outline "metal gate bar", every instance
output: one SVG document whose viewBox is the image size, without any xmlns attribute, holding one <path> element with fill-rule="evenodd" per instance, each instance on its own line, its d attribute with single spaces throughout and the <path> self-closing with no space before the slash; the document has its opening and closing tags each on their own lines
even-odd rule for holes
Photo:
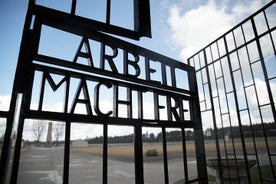
<svg viewBox="0 0 276 184">
<path fill-rule="evenodd" d="M 65 122 L 65 139 L 63 165 L 63 184 L 69 183 L 70 153 L 70 145 L 72 129 L 72 123 L 76 122 L 103 125 L 103 149 L 102 184 L 108 184 L 108 125 L 130 126 L 134 128 L 135 183 L 144 184 L 142 127 L 157 127 L 162 129 L 162 137 L 164 180 L 166 184 L 170 182 L 169 174 L 166 132 L 167 128 L 178 128 L 182 132 L 183 164 L 183 182 L 190 183 L 207 183 L 207 174 L 204 144 L 195 72 L 194 68 L 172 59 L 105 34 L 110 33 L 134 39 L 138 39 L 143 36 L 150 36 L 149 6 L 148 1 L 134 0 L 135 28 L 130 30 L 115 26 L 110 24 L 110 0 L 107 0 L 106 15 L 106 22 L 102 23 L 75 15 L 77 0 L 72 0 L 70 12 L 63 12 L 45 7 L 40 5 L 36 5 L 34 1 L 30 1 L 25 23 L 10 107 L 8 112 L 0 111 L 0 116 L 7 119 L 7 125 L 1 157 L 0 178 L 0 183 L 17 183 L 20 162 L 22 137 L 24 128 L 30 119 L 60 121 Z M 128 62 L 128 53 L 142 58 L 140 62 L 144 62 L 146 74 L 144 79 L 128 73 L 128 63 L 124 65 L 124 74 L 114 70 L 115 66 L 111 66 L 111 71 L 105 70 L 104 62 L 99 68 L 79 64 L 75 61 L 69 61 L 49 55 L 43 55 L 38 52 L 43 26 L 49 27 L 83 37 L 76 55 L 86 58 L 89 53 L 81 53 L 81 47 L 90 40 L 100 43 L 101 47 L 100 55 L 110 62 L 110 56 L 105 55 L 105 47 L 109 46 L 113 51 L 115 56 L 119 49 L 124 53 L 124 62 Z M 94 101 L 94 114 L 91 106 L 88 92 L 87 81 L 97 83 L 106 87 L 113 86 L 113 108 L 111 113 L 103 114 L 97 106 L 99 101 Z M 65 86 L 64 101 L 62 112 L 44 110 L 46 84 L 49 84 L 54 92 L 61 86 Z M 191 178 L 188 169 L 185 133 L 186 128 L 194 130 L 195 154 L 197 167 L 197 176 Z M 144 102 L 143 97 L 144 92 L 150 92 L 154 97 L 154 119 L 145 118 L 143 111 Z M 39 99 L 37 108 L 31 108 L 37 71 L 41 74 L 41 84 L 37 95 Z M 161 65 L 160 71 L 162 75 L 160 82 L 152 80 L 150 75 L 154 72 L 149 64 L 154 61 Z M 70 83 L 72 79 L 79 80 L 79 85 L 73 98 L 71 110 L 68 108 L 69 102 Z M 137 94 L 138 118 L 133 118 L 131 102 L 133 90 Z M 159 113 L 163 106 L 159 104 L 159 97 L 166 97 L 167 119 L 162 119 Z M 188 83 L 187 88 L 179 86 L 177 80 L 177 71 L 187 74 L 187 78 L 182 81 Z M 11 148 L 10 141 L 13 129 L 16 130 L 16 141 L 13 158 L 9 152 Z M 123 87 L 128 90 L 126 100 L 119 100 L 118 93 L 118 87 Z M 78 103 L 86 106 L 87 114 L 75 114 L 75 108 Z M 118 112 L 118 105 L 127 105 L 127 117 L 119 117 Z M 50 74 L 60 75 L 62 79 L 56 84 Z M 20 109 L 16 112 L 17 96 L 22 102 Z M 19 114 L 19 124 L 14 123 L 15 113 Z M 82 89 L 84 93 L 84 99 L 78 99 Z M 183 102 L 189 104 L 189 110 L 184 109 Z M 166 75 L 170 69 L 170 85 Z M 185 117 L 183 113 L 189 113 L 189 118 Z M 95 94 L 99 91 L 99 87 L 94 89 Z M 175 107 L 171 104 L 175 100 Z M 100 98 L 96 95 L 94 94 L 94 98 Z"/>
<path fill-rule="evenodd" d="M 188 59 L 189 64 L 196 68 L 197 77 L 200 94 L 201 112 L 206 114 L 212 117 L 217 154 L 219 166 L 220 178 L 226 178 L 231 176 L 230 166 L 228 161 L 233 158 L 235 163 L 236 171 L 239 178 L 244 177 L 239 169 L 238 159 L 244 159 L 247 183 L 252 183 L 253 176 L 250 170 L 250 165 L 249 161 L 253 156 L 257 164 L 258 182 L 263 183 L 267 182 L 276 183 L 275 172 L 275 146 L 268 141 L 271 132 L 276 130 L 275 119 L 276 119 L 275 102 L 275 92 L 272 87 L 275 83 L 275 73 L 267 71 L 276 66 L 275 34 L 276 26 L 273 22 L 274 16 L 272 11 L 276 9 L 275 0 L 271 2 L 217 39 Z M 226 168 L 228 169 L 227 174 L 222 171 L 222 157 L 226 157 L 227 163 Z M 258 140 L 260 139 L 260 131 L 262 131 L 262 137 L 265 150 L 261 150 Z M 265 175 L 262 170 L 264 164 L 269 166 L 269 176 Z M 252 147 L 253 148 L 249 149 L 249 143 L 247 139 L 251 139 Z M 271 125 L 269 130 L 266 128 L 268 125 L 267 119 L 269 119 Z M 261 98 L 262 95 L 267 95 L 265 102 Z M 225 136 L 229 136 L 230 132 L 230 142 L 225 139 Z M 264 89 L 260 90 L 260 83 L 263 83 Z M 255 99 L 256 104 L 252 104 L 252 98 Z M 208 121 L 203 119 L 203 126 Z M 239 147 L 239 141 L 241 142 L 242 150 Z M 266 46 L 262 43 L 265 39 Z M 265 49 L 270 49 L 269 54 Z M 265 152 L 264 156 L 259 152 Z M 255 121 L 257 116 L 259 121 Z M 265 162 L 264 158 L 269 158 Z M 258 66 L 258 71 L 255 70 Z"/>
</svg>

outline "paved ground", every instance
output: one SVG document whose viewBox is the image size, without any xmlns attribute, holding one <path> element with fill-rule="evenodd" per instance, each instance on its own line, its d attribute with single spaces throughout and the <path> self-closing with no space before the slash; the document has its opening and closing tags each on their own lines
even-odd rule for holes
<svg viewBox="0 0 276 184">
<path fill-rule="evenodd" d="M 42 148 L 32 147 L 27 151 L 22 153 L 21 155 L 18 179 L 18 184 L 62 184 L 63 170 L 63 147 Z M 70 173 L 69 182 L 72 184 L 87 184 L 89 183 L 102 184 L 102 157 L 92 155 L 85 153 L 70 152 Z M 134 163 L 127 158 L 125 162 L 122 158 L 119 159 L 108 159 L 108 184 L 134 184 L 135 175 L 134 174 Z M 147 157 L 144 162 L 144 176 L 145 184 L 160 184 L 164 183 L 163 167 L 163 163 L 161 159 L 157 159 L 151 162 Z M 170 183 L 173 183 L 183 178 L 184 173 L 182 159 L 176 157 L 168 161 Z M 192 158 L 188 158 L 189 177 L 196 176 L 196 163 Z M 260 157 L 260 163 L 264 165 L 268 164 L 268 158 L 264 155 Z M 207 152 L 208 158 L 215 157 L 215 152 Z M 213 173 L 212 170 L 208 170 L 209 173 Z"/>
<path fill-rule="evenodd" d="M 63 148 L 58 147 L 46 148 L 38 148 L 32 147 L 30 150 L 21 154 L 21 158 L 18 179 L 18 184 L 62 184 L 63 168 Z M 102 158 L 100 157 L 82 153 L 75 153 L 71 152 L 70 161 L 70 176 L 69 181 L 73 184 L 84 184 L 92 183 L 98 184 L 102 183 Z M 134 166 L 133 162 L 126 162 L 109 159 L 108 162 L 108 184 L 134 184 Z M 163 172 L 163 166 L 161 161 L 156 161 L 154 162 L 144 162 L 144 168 L 145 184 L 162 184 L 164 179 Z M 183 178 L 183 167 L 180 159 L 169 160 L 169 171 L 170 183 L 172 183 L 182 178 Z M 189 161 L 189 170 L 191 174 L 195 173 L 195 161 Z"/>
</svg>

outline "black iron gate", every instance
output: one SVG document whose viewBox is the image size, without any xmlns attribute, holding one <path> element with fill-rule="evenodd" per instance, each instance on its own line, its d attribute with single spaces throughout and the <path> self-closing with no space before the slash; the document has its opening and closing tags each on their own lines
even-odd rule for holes
<svg viewBox="0 0 276 184">
<path fill-rule="evenodd" d="M 190 58 L 188 61 L 190 65 L 196 68 L 197 77 L 199 88 L 201 113 L 203 117 L 203 125 L 207 130 L 205 134 L 206 140 L 215 140 L 216 144 L 217 160 L 210 160 L 210 165 L 214 164 L 218 165 L 219 177 L 225 180 L 235 175 L 240 183 L 246 182 L 251 183 L 275 183 L 276 179 L 275 175 L 276 153 L 275 139 L 276 127 L 275 125 L 276 113 L 275 105 L 276 93 L 275 87 L 276 83 L 276 29 L 275 18 L 276 6 L 275 1 L 271 1 L 270 3 L 236 26 Z M 214 157 L 207 153 L 208 158 Z M 243 171 L 240 167 L 244 167 Z"/>
<path fill-rule="evenodd" d="M 22 135 L 30 120 L 38 120 L 61 121 L 65 123 L 65 134 L 62 183 L 70 183 L 69 177 L 71 134 L 76 130 L 71 128 L 73 123 L 98 124 L 103 126 L 102 159 L 102 183 L 109 183 L 108 178 L 108 129 L 110 125 L 129 126 L 134 128 L 134 149 L 135 183 L 144 183 L 142 127 L 159 127 L 162 131 L 162 141 L 164 184 L 172 183 L 169 177 L 168 157 L 166 135 L 166 128 L 176 128 L 180 130 L 182 135 L 182 167 L 184 171 L 180 177 L 182 182 L 193 183 L 207 183 L 207 176 L 205 156 L 195 72 L 194 68 L 174 60 L 108 35 L 103 32 L 124 36 L 129 38 L 138 39 L 142 36 L 150 36 L 149 13 L 149 6 L 148 1 L 134 0 L 134 30 L 118 27 L 110 24 L 110 0 L 106 0 L 106 22 L 99 22 L 76 15 L 76 0 L 72 0 L 70 13 L 64 12 L 38 5 L 30 1 L 25 24 L 9 112 L 1 111 L 0 116 L 6 120 L 6 131 L 2 148 L 0 172 L 0 183 L 21 183 L 18 178 L 19 166 L 25 162 L 20 162 L 21 152 L 24 151 L 22 147 Z M 52 37 L 43 35 L 45 30 L 52 30 L 79 37 L 79 45 L 74 52 L 75 56 L 72 60 L 49 54 L 43 50 L 41 45 L 44 39 L 50 39 Z M 191 176 L 188 169 L 187 153 L 185 135 L 186 129 L 191 129 L 194 133 L 194 139 L 196 163 L 196 174 Z M 61 90 L 60 100 L 62 105 L 60 109 L 47 108 L 47 101 L 52 99 L 45 97 L 50 90 L 54 94 Z M 148 103 L 147 95 L 151 96 L 152 117 L 146 117 L 144 108 Z M 109 99 L 112 106 L 105 110 L 102 105 L 103 99 Z M 52 47 L 59 41 L 54 40 Z M 96 45 L 97 49 L 93 49 L 91 45 Z M 78 106 L 83 106 L 80 112 Z M 60 50 L 66 49 L 66 45 Z M 16 140 L 13 146 L 12 140 Z"/>
</svg>

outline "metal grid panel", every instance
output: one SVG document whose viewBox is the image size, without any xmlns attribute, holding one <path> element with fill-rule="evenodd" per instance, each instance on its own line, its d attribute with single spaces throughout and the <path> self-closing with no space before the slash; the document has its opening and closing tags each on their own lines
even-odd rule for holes
<svg viewBox="0 0 276 184">
<path fill-rule="evenodd" d="M 275 21 L 272 17 L 275 17 L 276 4 L 273 0 L 272 2 L 236 26 L 193 56 L 188 59 L 189 64 L 195 67 L 199 87 L 200 104 L 201 112 L 207 114 L 203 120 L 203 127 L 208 128 L 210 125 L 214 130 L 216 145 L 218 163 L 222 163 L 222 159 L 226 158 L 227 162 L 228 175 L 224 173 L 222 164 L 219 164 L 219 172 L 221 178 L 227 178 L 231 175 L 229 159 L 234 159 L 237 175 L 241 178 L 243 174 L 239 173 L 238 158 L 244 159 L 247 182 L 268 183 L 276 183 L 275 172 L 276 159 L 275 155 L 276 149 L 273 138 L 273 133 L 276 129 L 275 118 L 276 118 L 275 103 L 276 92 L 275 89 L 276 66 L 275 33 L 276 32 Z M 255 160 L 257 164 L 254 173 L 250 169 L 250 160 Z M 208 118 L 213 120 L 212 124 L 208 123 Z M 268 168 L 266 172 L 264 168 Z"/>
</svg>

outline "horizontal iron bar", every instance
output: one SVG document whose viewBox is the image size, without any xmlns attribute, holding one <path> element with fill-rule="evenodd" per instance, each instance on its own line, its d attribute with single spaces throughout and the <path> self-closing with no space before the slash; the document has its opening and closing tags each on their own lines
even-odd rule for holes
<svg viewBox="0 0 276 184">
<path fill-rule="evenodd" d="M 247 108 L 242 109 L 238 110 L 241 112 L 242 111 L 248 111 L 250 109 Z"/>
<path fill-rule="evenodd" d="M 276 79 L 276 76 L 268 78 L 268 80 L 271 80 Z"/>
<path fill-rule="evenodd" d="M 246 86 L 244 86 L 244 88 L 248 88 L 254 86 L 256 84 L 252 83 L 254 84 L 250 84 Z"/>
<path fill-rule="evenodd" d="M 3 118 L 1 117 L 6 118 L 7 118 L 9 114 L 9 111 L 0 111 L 0 117 Z"/>
<path fill-rule="evenodd" d="M 122 80 L 135 83 L 138 85 L 144 85 L 145 87 L 149 87 L 151 86 L 169 91 L 173 91 L 174 93 L 191 95 L 195 95 L 195 92 L 190 91 L 182 89 L 159 84 L 156 82 L 151 82 L 133 77 L 114 73 L 115 72 L 110 72 L 105 70 L 89 67 L 89 68 L 80 64 L 72 63 L 68 61 L 42 55 L 36 55 L 33 60 L 41 61 L 44 63 L 50 64 L 57 65 L 61 67 L 65 67 L 66 69 L 79 70 L 77 71 L 70 71 L 70 72 L 75 73 L 76 76 L 80 76 L 84 74 L 78 72 L 90 72 L 101 75 L 101 77 L 108 76 L 114 78 L 118 78 Z M 54 71 L 56 69 L 53 67 L 38 65 L 41 66 L 37 68 L 43 68 L 43 66 L 46 70 L 46 67 Z M 60 70 L 64 70 L 62 71 L 67 72 L 69 71 L 64 69 L 58 69 Z"/>
<path fill-rule="evenodd" d="M 159 54 L 155 52 L 136 45 L 130 43 L 120 39 L 114 37 L 103 33 L 101 32 L 97 32 L 96 30 L 89 27 L 85 27 L 86 25 L 87 24 L 81 25 L 80 25 L 79 21 L 75 20 L 74 19 L 69 21 L 65 17 L 59 21 L 55 20 L 60 18 L 59 16 L 55 17 L 51 17 L 46 14 L 45 13 L 45 9 L 43 14 L 42 15 L 42 11 L 43 7 L 39 7 L 42 8 L 42 9 L 38 9 L 34 12 L 40 19 L 41 17 L 41 21 L 42 26 L 43 24 L 68 32 L 81 36 L 84 36 L 89 38 L 90 39 L 101 42 L 102 43 L 110 43 L 115 46 L 124 50 L 129 50 L 143 56 L 152 56 L 148 59 L 152 59 L 152 60 L 161 62 L 168 66 L 172 66 L 176 68 L 182 69 L 188 71 L 195 72 L 194 67 L 188 65 L 163 55 Z"/>
<path fill-rule="evenodd" d="M 76 15 L 72 15 L 68 13 L 56 10 L 39 5 L 35 5 L 32 7 L 34 13 L 39 16 L 46 17 L 47 17 L 47 22 L 55 22 L 56 26 L 60 26 L 58 25 L 62 23 L 60 22 L 65 22 L 74 26 L 80 30 L 85 29 L 87 29 L 97 31 L 97 30 L 130 38 L 135 40 L 139 40 L 140 36 L 139 32 L 132 30 L 124 28 L 109 24 L 107 25 L 106 23 L 90 19 Z"/>
<path fill-rule="evenodd" d="M 261 107 L 270 106 L 271 104 L 272 103 L 267 103 L 265 104 L 259 105 L 259 107 Z"/>
<path fill-rule="evenodd" d="M 137 123 L 141 123 L 142 121 L 142 125 L 146 127 L 157 127 L 176 128 L 194 128 L 196 124 L 196 122 L 192 121 L 186 121 L 182 122 L 163 120 L 137 119 L 122 118 L 114 117 L 107 117 L 90 115 L 74 114 L 69 114 L 56 112 L 42 111 L 38 111 L 30 110 L 25 112 L 24 113 L 24 118 L 29 119 L 43 119 L 52 120 L 65 121 L 80 123 L 102 124 L 106 123 L 110 125 L 120 125 L 133 126 Z"/>
<path fill-rule="evenodd" d="M 229 115 L 229 112 L 224 112 L 226 113 L 221 113 L 221 115 Z"/>
</svg>

